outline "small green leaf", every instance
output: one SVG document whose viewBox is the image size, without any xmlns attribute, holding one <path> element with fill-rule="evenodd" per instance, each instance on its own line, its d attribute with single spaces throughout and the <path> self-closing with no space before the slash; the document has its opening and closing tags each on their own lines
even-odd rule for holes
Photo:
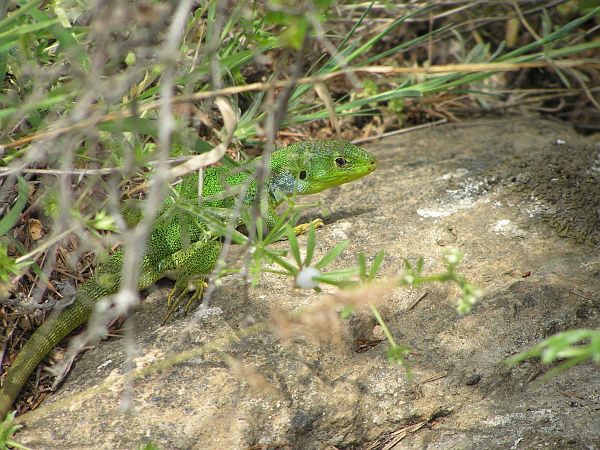
<svg viewBox="0 0 600 450">
<path fill-rule="evenodd" d="M 127 54 L 124 61 L 127 66 L 131 66 L 135 64 L 136 60 L 136 56 L 134 52 L 131 51 L 127 53 Z"/>
<path fill-rule="evenodd" d="M 308 28 L 308 21 L 303 17 L 297 19 L 291 23 L 281 35 L 281 38 L 285 44 L 292 48 L 297 50 L 301 48 L 304 42 L 305 38 Z"/>
<path fill-rule="evenodd" d="M 264 19 L 266 24 L 288 25 L 292 20 L 292 16 L 282 11 L 277 11 L 268 9 L 265 14 Z"/>
<path fill-rule="evenodd" d="M 424 265 L 424 258 L 421 256 L 419 256 L 416 266 L 416 273 L 419 274 L 422 272 Z"/>
<path fill-rule="evenodd" d="M 308 234 L 306 246 L 306 253 L 304 262 L 304 266 L 306 267 L 310 266 L 314 254 L 314 250 L 316 245 L 316 236 L 315 227 L 313 223 L 309 223 Z"/>
<path fill-rule="evenodd" d="M 381 249 L 376 255 L 372 266 L 369 272 L 369 276 L 372 280 L 373 279 L 378 275 L 381 265 L 383 262 L 385 256 L 385 252 Z"/>
<path fill-rule="evenodd" d="M 140 444 L 138 447 L 138 450 L 160 450 L 160 449 L 157 445 L 152 442 L 148 442 L 144 444 Z"/>
<path fill-rule="evenodd" d="M 19 219 L 22 211 L 27 203 L 28 195 L 28 184 L 22 176 L 17 176 L 18 188 L 18 193 L 16 201 L 12 208 L 10 209 L 0 221 L 0 236 L 4 236 L 8 231 L 12 229 Z"/>
<path fill-rule="evenodd" d="M 323 269 L 332 262 L 346 249 L 349 244 L 349 240 L 346 240 L 341 242 L 327 252 L 320 261 L 313 266 L 318 269 Z"/>
<path fill-rule="evenodd" d="M 395 344 L 392 344 L 388 350 L 387 354 L 387 358 L 390 363 L 395 363 L 400 365 L 404 365 L 406 356 L 410 353 L 408 347 L 403 346 Z"/>
<path fill-rule="evenodd" d="M 353 311 L 353 307 L 350 305 L 345 307 L 344 307 L 340 313 L 340 317 L 343 319 L 347 319 L 352 315 Z"/>
<path fill-rule="evenodd" d="M 260 216 L 256 218 L 255 227 L 256 225 L 256 236 L 260 239 L 263 235 L 264 237 L 264 223 L 263 219 Z M 246 224 L 246 228 L 250 229 L 250 221 L 249 220 Z"/>
<path fill-rule="evenodd" d="M 300 211 L 295 211 L 290 207 L 285 210 L 279 217 L 277 222 L 271 229 L 266 237 L 263 239 L 264 245 L 270 244 L 280 240 L 286 235 L 286 225 L 294 226 L 297 222 L 300 215 Z"/>
<path fill-rule="evenodd" d="M 600 363 L 600 331 L 597 331 L 597 332 L 593 334 L 591 338 L 589 347 L 591 358 L 594 362 L 599 363 Z"/>
<path fill-rule="evenodd" d="M 4 419 L 0 423 L 0 449 L 7 449 L 10 447 L 15 449 L 26 450 L 30 450 L 29 448 L 22 445 L 17 442 L 13 439 L 14 434 L 21 428 L 21 425 L 17 425 L 13 424 L 14 419 L 16 412 L 14 411 L 8 413 Z"/>
<path fill-rule="evenodd" d="M 302 261 L 299 247 L 296 235 L 294 229 L 288 224 L 286 227 L 286 233 L 291 251 L 294 258 L 299 268 L 303 267 L 302 266 Z"/>
<path fill-rule="evenodd" d="M 464 280 L 459 283 L 461 286 L 462 291 L 462 295 L 459 301 L 457 308 L 459 314 L 465 314 L 470 312 L 473 306 L 481 295 L 481 290 L 477 286 L 470 283 L 466 283 Z"/>
<path fill-rule="evenodd" d="M 360 251 L 357 255 L 359 271 L 359 276 L 362 282 L 366 281 L 367 277 L 367 264 L 365 255 L 361 252 Z"/>
<path fill-rule="evenodd" d="M 359 268 L 355 267 L 348 268 L 327 272 L 313 278 L 320 282 L 340 287 L 347 287 L 358 284 L 356 283 L 358 282 L 352 279 L 358 275 L 358 269 Z"/>
<path fill-rule="evenodd" d="M 298 269 L 282 258 L 278 255 L 273 252 L 263 249 L 264 255 L 273 262 L 277 264 L 286 270 L 288 274 L 296 276 L 299 271 Z"/>
<path fill-rule="evenodd" d="M 93 219 L 88 222 L 88 226 L 97 230 L 103 230 L 115 232 L 119 231 L 116 226 L 114 218 L 108 214 L 105 210 L 99 210 L 95 215 Z"/>
<path fill-rule="evenodd" d="M 556 334 L 543 341 L 531 349 L 520 354 L 514 356 L 508 360 L 509 365 L 514 365 L 527 359 L 535 357 L 540 357 L 543 363 L 548 364 L 554 363 L 558 359 L 567 358 L 567 362 L 574 360 L 588 360 L 593 358 L 592 342 L 600 338 L 600 330 L 576 329 Z M 591 342 L 589 346 L 582 346 L 578 344 L 589 338 Z"/>
<path fill-rule="evenodd" d="M 27 265 L 27 263 L 17 263 L 12 257 L 8 256 L 8 251 L 7 247 L 4 243 L 0 241 L 0 285 L 6 284 L 10 281 L 11 277 L 20 273 L 21 269 Z"/>
</svg>

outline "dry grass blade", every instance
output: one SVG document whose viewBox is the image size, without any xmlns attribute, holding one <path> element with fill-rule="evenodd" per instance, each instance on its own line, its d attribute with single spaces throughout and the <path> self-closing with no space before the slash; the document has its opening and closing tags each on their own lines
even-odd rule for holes
<svg viewBox="0 0 600 450">
<path fill-rule="evenodd" d="M 315 91 L 319 97 L 323 102 L 327 110 L 331 122 L 336 131 L 337 135 L 341 134 L 340 122 L 335 109 L 335 105 L 331 94 L 325 85 L 321 82 L 317 82 L 314 86 Z"/>
<path fill-rule="evenodd" d="M 393 432 L 387 436 L 379 439 L 372 444 L 365 448 L 364 450 L 390 450 L 394 448 L 398 443 L 410 435 L 415 433 L 420 430 L 424 427 L 428 425 L 429 421 L 423 421 L 421 422 L 407 426 L 401 429 L 397 430 Z"/>
<path fill-rule="evenodd" d="M 591 69 L 600 67 L 600 63 L 594 60 L 565 60 L 563 61 L 556 61 L 552 64 L 546 61 L 511 63 L 504 62 L 499 63 L 458 64 L 424 67 L 416 67 L 370 66 L 350 69 L 354 73 L 391 75 L 402 74 L 436 74 L 459 73 L 473 73 L 505 71 L 517 71 L 530 68 L 559 67 L 585 67 Z M 329 80 L 347 75 L 347 71 L 341 70 L 322 75 L 298 78 L 297 80 L 282 80 L 269 83 L 261 82 L 251 83 L 240 86 L 235 86 L 214 90 L 176 96 L 172 99 L 172 103 L 186 103 L 209 98 L 288 87 L 292 84 L 312 84 Z M 16 148 L 32 142 L 60 136 L 72 131 L 92 127 L 104 122 L 109 122 L 124 118 L 134 116 L 131 107 L 117 112 L 107 114 L 101 117 L 81 121 L 71 126 L 52 130 L 43 131 L 8 142 L 0 145 L 0 152 L 6 149 Z M 141 113 L 159 108 L 161 104 L 159 101 L 151 101 L 139 106 L 137 112 Z"/>
</svg>

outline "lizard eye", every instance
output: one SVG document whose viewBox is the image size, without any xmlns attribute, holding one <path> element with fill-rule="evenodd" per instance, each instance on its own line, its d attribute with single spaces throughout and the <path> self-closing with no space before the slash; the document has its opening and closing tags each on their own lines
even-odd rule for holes
<svg viewBox="0 0 600 450">
<path fill-rule="evenodd" d="M 337 157 L 335 160 L 335 164 L 339 167 L 343 167 L 347 162 L 347 161 L 345 158 L 341 157 Z"/>
<path fill-rule="evenodd" d="M 307 176 L 307 174 L 306 170 L 303 170 L 299 172 L 299 179 L 301 180 L 305 180 Z"/>
</svg>

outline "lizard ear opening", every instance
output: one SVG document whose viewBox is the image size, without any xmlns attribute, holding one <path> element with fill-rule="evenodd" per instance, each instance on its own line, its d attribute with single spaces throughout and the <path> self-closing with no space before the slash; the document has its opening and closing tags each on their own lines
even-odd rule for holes
<svg viewBox="0 0 600 450">
<path fill-rule="evenodd" d="M 305 180 L 307 176 L 307 174 L 306 170 L 303 170 L 299 172 L 299 179 L 301 180 Z"/>
</svg>

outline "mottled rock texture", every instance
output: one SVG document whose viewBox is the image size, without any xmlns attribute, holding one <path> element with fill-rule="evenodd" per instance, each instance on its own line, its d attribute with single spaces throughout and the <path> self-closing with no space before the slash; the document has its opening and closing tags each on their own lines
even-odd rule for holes
<svg viewBox="0 0 600 450">
<path fill-rule="evenodd" d="M 352 243 L 336 264 L 342 268 L 353 264 L 357 250 L 373 256 L 382 247 L 387 252 L 383 273 L 398 273 L 405 257 L 414 262 L 422 254 L 427 272 L 440 270 L 443 250 L 453 246 L 466 254 L 460 270 L 485 292 L 472 313 L 463 317 L 456 313 L 457 288 L 446 284 L 428 285 L 418 289 L 397 289 L 388 296 L 377 294 L 380 310 L 396 340 L 412 347 L 409 363 L 414 379 L 407 379 L 404 370 L 387 362 L 385 341 L 371 347 L 359 345 L 382 336 L 368 311 L 356 313 L 349 321 L 330 322 L 336 314 L 306 315 L 304 334 L 285 323 L 267 329 L 254 326 L 278 311 L 299 312 L 327 301 L 322 295 L 293 289 L 290 280 L 270 274 L 245 294 L 243 281 L 230 277 L 215 293 L 209 316 L 198 326 L 190 327 L 190 318 L 179 318 L 161 328 L 167 284 L 151 292 L 133 319 L 137 356 L 134 364 L 152 368 L 125 390 L 121 379 L 125 348 L 122 339 L 104 342 L 82 356 L 63 387 L 47 399 L 46 406 L 28 418 L 18 439 L 33 449 L 131 449 L 150 440 L 162 449 L 227 449 L 272 448 L 317 449 L 331 445 L 341 449 L 382 448 L 396 439 L 396 449 L 600 448 L 600 379 L 597 365 L 583 364 L 542 383 L 534 379 L 545 370 L 534 361 L 512 369 L 505 365 L 506 358 L 559 331 L 577 327 L 597 327 L 600 314 L 600 212 L 600 139 L 580 137 L 566 125 L 534 117 L 518 117 L 447 125 L 406 134 L 368 146 L 377 154 L 381 165 L 370 177 L 319 195 L 331 213 L 318 233 L 318 251 L 321 255 L 342 238 Z M 134 412 L 123 414 L 118 407 L 124 391 L 130 394 Z M 183 352 L 183 361 L 157 369 L 154 365 Z M 411 433 L 401 431 L 412 424 Z"/>
</svg>

